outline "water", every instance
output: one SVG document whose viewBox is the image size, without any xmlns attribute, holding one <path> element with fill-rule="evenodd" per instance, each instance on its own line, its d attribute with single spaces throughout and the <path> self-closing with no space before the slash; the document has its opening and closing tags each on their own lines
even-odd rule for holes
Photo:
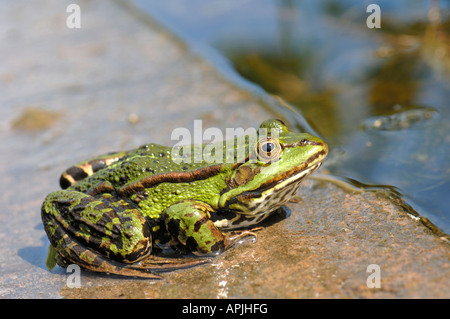
<svg viewBox="0 0 450 319">
<path fill-rule="evenodd" d="M 210 60 L 229 78 L 241 85 L 258 89 L 280 96 L 303 114 L 310 124 L 329 144 L 332 151 L 325 166 L 332 174 L 372 185 L 389 185 L 395 187 L 420 215 L 425 216 L 446 233 L 450 233 L 450 213 L 448 195 L 450 191 L 450 129 L 448 125 L 450 118 L 450 3 L 442 1 L 376 1 L 381 10 L 381 28 L 370 29 L 365 22 L 369 15 L 366 8 L 373 1 L 295 1 L 281 0 L 183 1 L 179 0 L 155 1 L 131 0 L 137 7 L 162 23 L 182 38 L 197 52 Z"/>
</svg>

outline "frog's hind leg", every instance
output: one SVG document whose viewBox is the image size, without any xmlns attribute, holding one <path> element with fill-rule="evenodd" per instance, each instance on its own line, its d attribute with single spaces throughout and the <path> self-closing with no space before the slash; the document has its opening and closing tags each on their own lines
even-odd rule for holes
<svg viewBox="0 0 450 319">
<path fill-rule="evenodd" d="M 77 164 L 65 170 L 62 174 L 60 178 L 60 185 L 63 190 L 73 185 L 87 177 L 90 176 L 97 171 L 106 167 L 116 162 L 122 158 L 127 152 L 114 152 L 112 153 L 105 154 Z"/>
<path fill-rule="evenodd" d="M 76 191 L 62 191 L 54 192 L 47 196 L 42 207 L 42 218 L 46 232 L 52 245 L 57 253 L 57 261 L 62 267 L 71 264 L 76 264 L 87 270 L 125 275 L 155 278 L 160 277 L 151 273 L 131 268 L 127 268 L 127 264 L 135 263 L 145 258 L 151 254 L 152 240 L 150 229 L 145 219 L 140 212 L 127 202 L 115 198 L 110 194 L 101 194 L 95 197 Z"/>
<path fill-rule="evenodd" d="M 78 264 L 83 270 L 107 273 L 128 276 L 132 276 L 156 279 L 160 279 L 162 276 L 146 271 L 143 269 L 138 269 L 128 268 L 126 264 L 115 262 L 102 256 L 98 253 L 82 246 L 78 242 L 71 240 L 67 234 L 55 234 L 55 236 L 60 236 L 60 240 L 59 249 L 57 250 L 56 261 L 60 266 L 66 267 L 71 264 Z M 62 232 L 59 228 L 57 232 Z"/>
<path fill-rule="evenodd" d="M 59 265 L 66 267 L 71 263 L 79 265 L 84 270 L 96 272 L 100 272 L 125 276 L 129 276 L 152 279 L 163 279 L 158 273 L 196 266 L 208 262 L 204 259 L 192 258 L 184 258 L 180 259 L 168 258 L 150 255 L 140 261 L 130 264 L 115 262 L 89 249 L 84 248 L 78 243 L 68 238 L 67 234 L 60 234 L 65 248 L 61 255 L 56 254 L 56 260 Z"/>
</svg>

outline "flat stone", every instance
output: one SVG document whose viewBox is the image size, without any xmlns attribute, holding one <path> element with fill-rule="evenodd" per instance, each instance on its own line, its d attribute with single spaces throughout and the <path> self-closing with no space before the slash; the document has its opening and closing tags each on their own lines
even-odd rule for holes
<svg viewBox="0 0 450 319">
<path fill-rule="evenodd" d="M 95 298 L 109 297 L 144 298 L 447 298 L 449 294 L 449 246 L 417 221 L 411 218 L 381 193 L 348 194 L 334 185 L 307 180 L 299 193 L 301 201 L 287 205 L 293 210 L 287 218 L 280 218 L 258 232 L 256 242 L 248 239 L 220 255 L 210 259 L 210 263 L 184 270 L 165 273 L 163 280 L 150 281 L 113 279 L 102 276 L 104 281 L 100 283 L 90 275 L 81 289 L 62 288 L 63 296 L 73 298 L 88 296 Z M 378 265 L 380 272 L 380 288 L 368 288 L 367 281 L 373 270 L 368 265 Z"/>
</svg>

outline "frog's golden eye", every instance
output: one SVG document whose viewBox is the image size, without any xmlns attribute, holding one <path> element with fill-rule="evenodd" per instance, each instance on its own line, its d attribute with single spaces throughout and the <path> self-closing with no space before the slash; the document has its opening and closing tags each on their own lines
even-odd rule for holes
<svg viewBox="0 0 450 319">
<path fill-rule="evenodd" d="M 266 163 L 277 161 L 283 149 L 281 145 L 277 139 L 272 137 L 268 137 L 260 140 L 257 145 L 257 149 L 256 152 L 259 160 Z"/>
</svg>

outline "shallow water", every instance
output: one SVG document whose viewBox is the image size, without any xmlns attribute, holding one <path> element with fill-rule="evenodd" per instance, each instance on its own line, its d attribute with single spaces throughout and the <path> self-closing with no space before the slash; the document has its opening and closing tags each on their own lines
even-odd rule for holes
<svg viewBox="0 0 450 319">
<path fill-rule="evenodd" d="M 419 214 L 428 218 L 446 233 L 450 233 L 450 215 L 448 196 L 450 189 L 450 130 L 448 123 L 450 116 L 450 3 L 444 2 L 414 1 L 379 1 L 381 28 L 369 28 L 365 22 L 373 11 L 367 12 L 370 2 L 350 1 L 255 1 L 188 1 L 172 0 L 161 2 L 133 0 L 134 4 L 180 36 L 199 54 L 208 58 L 228 77 L 241 85 L 246 86 L 248 80 L 269 93 L 278 95 L 299 110 L 315 130 L 326 139 L 332 150 L 325 167 L 334 175 L 352 179 L 371 185 L 387 185 L 395 187 Z"/>
</svg>

